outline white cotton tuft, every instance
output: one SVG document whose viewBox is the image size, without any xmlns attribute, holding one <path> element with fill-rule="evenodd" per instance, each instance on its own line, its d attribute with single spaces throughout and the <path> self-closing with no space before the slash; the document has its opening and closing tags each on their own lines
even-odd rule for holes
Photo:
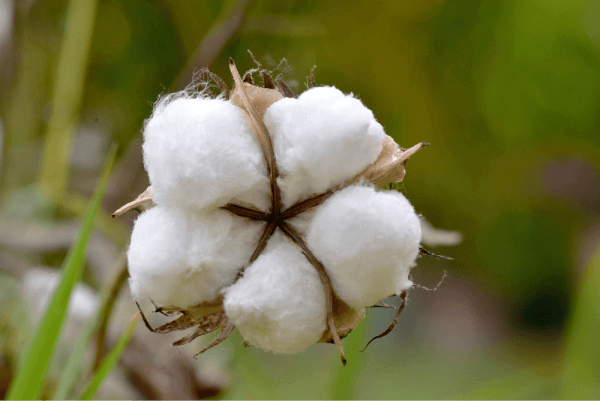
<svg viewBox="0 0 600 401">
<path fill-rule="evenodd" d="M 186 260 L 187 218 L 179 210 L 156 206 L 141 214 L 136 221 L 133 229 L 130 246 L 128 253 L 128 267 L 130 275 L 130 285 L 133 296 L 137 299 L 148 297 L 158 305 L 171 305 L 183 307 L 194 305 L 197 301 L 193 277 Z"/>
<path fill-rule="evenodd" d="M 409 272 L 418 254 L 421 235 L 420 222 L 411 203 L 399 192 L 377 192 L 373 187 L 351 186 L 336 193 L 318 208 L 307 234 L 307 244 L 315 255 L 324 265 L 331 279 L 333 288 L 338 296 L 355 309 L 369 306 L 390 295 L 399 294 L 413 284 L 408 279 Z"/>
<path fill-rule="evenodd" d="M 261 186 L 268 181 L 265 162 L 260 147 L 241 109 L 227 101 L 218 99 L 196 98 L 179 98 L 174 100 L 160 102 L 145 127 L 143 148 L 145 165 L 153 189 L 154 201 L 160 205 L 201 208 L 209 206 L 221 206 L 234 197 Z"/>
<path fill-rule="evenodd" d="M 376 160 L 381 148 L 385 133 L 382 126 L 375 119 L 372 112 L 357 99 L 332 87 L 317 87 L 304 92 L 298 99 L 286 98 L 275 103 L 266 111 L 264 120 L 272 137 L 280 175 L 278 182 L 282 191 L 282 199 L 285 206 L 290 207 L 296 202 L 317 193 L 321 193 L 352 178 Z"/>
<path fill-rule="evenodd" d="M 261 231 L 261 223 L 251 223 L 221 210 L 195 214 L 178 209 L 155 206 L 144 213 L 136 220 L 128 253 L 128 260 L 130 276 L 130 287 L 135 298 L 149 298 L 160 306 L 172 305 L 184 308 L 215 299 L 220 293 L 221 289 L 233 283 L 239 271 L 247 264 Z"/>
<path fill-rule="evenodd" d="M 248 264 L 254 250 L 266 223 L 247 220 L 219 209 L 200 214 L 191 221 L 187 251 L 188 263 L 201 280 L 195 287 L 202 295 L 202 301 L 209 301 L 218 297 L 222 289 L 232 284 L 242 269 Z"/>
<path fill-rule="evenodd" d="M 271 238 L 267 247 L 258 259 L 245 270 L 243 277 L 225 291 L 224 308 L 228 317 L 236 326 L 246 341 L 257 347 L 277 353 L 298 353 L 319 340 L 326 327 L 326 307 L 323 287 L 316 270 L 307 260 L 296 245 L 292 244 L 281 232 L 276 232 Z"/>
</svg>

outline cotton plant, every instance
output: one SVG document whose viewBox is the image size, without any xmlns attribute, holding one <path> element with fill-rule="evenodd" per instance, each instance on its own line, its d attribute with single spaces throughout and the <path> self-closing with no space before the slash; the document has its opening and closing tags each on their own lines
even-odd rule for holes
<svg viewBox="0 0 600 401">
<path fill-rule="evenodd" d="M 135 200 L 115 212 L 116 216 L 134 208 L 143 213 L 135 220 L 128 256 L 131 289 L 135 300 L 150 299 L 160 313 L 178 318 L 155 329 L 143 318 L 149 330 L 161 333 L 194 328 L 190 334 L 173 344 L 178 346 L 221 328 L 220 334 L 203 351 L 223 341 L 237 327 L 247 344 L 278 353 L 297 353 L 317 342 L 334 342 L 345 364 L 340 338 L 349 334 L 365 316 L 365 309 L 394 294 L 402 298 L 402 310 L 407 292 L 413 285 L 408 275 L 420 251 L 421 223 L 412 205 L 400 192 L 380 190 L 381 186 L 403 181 L 406 160 L 427 143 L 403 150 L 384 130 L 371 111 L 358 99 L 329 86 L 312 87 L 297 97 L 279 76 L 274 79 L 267 70 L 253 69 L 241 77 L 233 61 L 229 60 L 235 86 L 231 91 L 220 78 L 206 70 L 206 76 L 214 80 L 222 93 L 216 97 L 207 85 L 201 90 L 188 90 L 160 98 L 144 129 L 143 160 L 152 185 Z M 259 71 L 265 87 L 254 86 L 252 74 Z"/>
</svg>

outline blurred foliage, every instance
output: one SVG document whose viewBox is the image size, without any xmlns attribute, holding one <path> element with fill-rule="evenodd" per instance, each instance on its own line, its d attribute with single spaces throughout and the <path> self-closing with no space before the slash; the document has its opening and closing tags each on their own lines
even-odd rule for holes
<svg viewBox="0 0 600 401">
<path fill-rule="evenodd" d="M 414 293 L 394 334 L 371 345 L 364 355 L 346 351 L 360 367 L 339 373 L 334 350 L 320 344 L 297 356 L 275 356 L 239 347 L 240 337 L 232 336 L 234 385 L 228 396 L 235 398 L 318 398 L 331 397 L 394 398 L 553 398 L 563 396 L 600 397 L 599 342 L 585 341 L 586 322 L 598 322 L 599 309 L 590 306 L 600 289 L 600 281 L 590 279 L 593 254 L 600 237 L 600 6 L 593 0 L 445 0 L 356 2 L 299 0 L 220 1 L 216 0 L 98 0 L 80 107 L 74 117 L 74 140 L 65 156 L 43 153 L 57 103 L 55 85 L 75 76 L 60 66 L 59 57 L 69 18 L 67 0 L 1 1 L 14 4 L 14 30 L 0 61 L 0 111 L 4 140 L 0 178 L 0 229 L 8 219 L 50 225 L 81 215 L 85 199 L 90 197 L 109 143 L 118 142 L 120 151 L 104 205 L 107 213 L 138 195 L 148 184 L 141 160 L 141 129 L 159 95 L 177 89 L 177 79 L 197 54 L 209 31 L 232 22 L 230 10 L 243 9 L 242 19 L 212 59 L 200 60 L 231 85 L 227 57 L 233 57 L 241 70 L 253 67 L 247 48 L 269 69 L 284 57 L 291 65 L 284 78 L 297 93 L 305 89 L 306 78 L 314 64 L 317 84 L 334 86 L 358 96 L 404 148 L 425 140 L 433 145 L 410 159 L 405 180 L 400 189 L 433 225 L 459 231 L 466 238 L 461 246 L 435 250 L 456 258 L 451 264 L 422 258 L 413 275 L 416 282 L 433 283 L 445 268 L 453 278 L 435 294 Z M 63 198 L 49 198 L 35 186 L 43 165 L 52 157 L 62 157 L 68 168 Z M 0 262 L 14 258 L 25 268 L 40 262 L 59 263 L 67 250 L 16 251 L 0 241 Z M 127 246 L 127 229 L 134 217 L 114 221 L 104 212 L 96 224 L 120 250 Z M 366 338 L 381 331 L 388 323 L 385 311 L 370 311 Z M 568 377 L 575 377 L 584 368 L 590 390 L 584 394 L 574 392 Z M 10 319 L 2 317 L 1 347 L 17 340 L 15 328 L 3 329 Z M 463 329 L 470 320 L 477 329 L 472 340 Z"/>
<path fill-rule="evenodd" d="M 103 170 L 95 195 L 91 201 L 79 232 L 65 259 L 61 268 L 61 279 L 49 302 L 46 310 L 35 331 L 34 335 L 24 348 L 20 357 L 17 373 L 14 378 L 7 394 L 7 399 L 39 399 L 42 391 L 55 348 L 59 340 L 64 323 L 68 316 L 69 301 L 74 288 L 80 280 L 84 269 L 88 243 L 94 228 L 94 219 L 101 204 L 116 154 L 116 147 L 113 146 Z"/>
</svg>

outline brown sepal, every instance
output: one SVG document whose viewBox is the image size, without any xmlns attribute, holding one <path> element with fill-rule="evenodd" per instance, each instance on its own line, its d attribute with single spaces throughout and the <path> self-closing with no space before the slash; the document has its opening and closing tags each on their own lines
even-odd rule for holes
<svg viewBox="0 0 600 401">
<path fill-rule="evenodd" d="M 255 86 L 247 82 L 242 82 L 246 93 L 256 113 L 262 118 L 269 107 L 277 101 L 283 99 L 284 96 L 278 91 L 274 89 L 271 89 Z M 246 110 L 242 97 L 240 86 L 236 84 L 236 86 L 230 94 L 230 99 L 231 103 L 245 110 Z"/>
<path fill-rule="evenodd" d="M 178 346 L 186 344 L 192 341 L 196 338 L 202 335 L 210 333 L 216 330 L 225 326 L 228 322 L 227 318 L 224 311 L 203 317 L 200 321 L 196 322 L 198 325 L 192 333 L 185 337 L 173 343 L 174 346 Z"/>
<path fill-rule="evenodd" d="M 408 159 L 411 156 L 424 146 L 429 146 L 429 144 L 424 142 L 418 144 L 408 149 L 401 148 L 390 136 L 386 135 L 383 141 L 382 148 L 375 162 L 369 166 L 354 179 L 364 178 L 371 182 L 377 187 L 381 187 L 387 184 L 401 182 L 405 174 L 405 163 Z"/>
</svg>

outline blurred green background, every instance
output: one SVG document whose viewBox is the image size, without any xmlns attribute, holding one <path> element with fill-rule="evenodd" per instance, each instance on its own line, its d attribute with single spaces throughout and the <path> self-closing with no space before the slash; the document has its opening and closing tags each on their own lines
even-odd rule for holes
<svg viewBox="0 0 600 401">
<path fill-rule="evenodd" d="M 406 178 L 399 188 L 433 226 L 460 232 L 464 239 L 458 246 L 431 249 L 454 258 L 453 262 L 422 257 L 413 272 L 414 282 L 433 287 L 446 269 L 450 275 L 436 293 L 414 288 L 396 329 L 388 337 L 375 341 L 364 354 L 358 352 L 370 337 L 382 331 L 393 317 L 389 310 L 371 309 L 361 328 L 344 340 L 349 365 L 342 370 L 334 346 L 319 344 L 298 355 L 282 356 L 242 347 L 239 333 L 194 361 L 192 347 L 179 354 L 169 346 L 171 337 L 151 334 L 140 325 L 117 370 L 98 396 L 113 398 L 198 398 L 209 396 L 232 398 L 600 398 L 600 2 L 592 0 L 383 0 L 378 2 L 249 0 L 208 1 L 176 0 L 0 0 L 0 300 L 0 395 L 6 391 L 24 343 L 31 335 L 49 279 L 61 264 L 98 177 L 111 141 L 119 144 L 117 159 L 90 247 L 83 286 L 90 301 L 109 279 L 127 246 L 135 212 L 113 220 L 110 213 L 142 192 L 149 185 L 141 157 L 141 129 L 159 95 L 184 88 L 191 81 L 192 71 L 207 65 L 231 87 L 228 58 L 233 57 L 241 71 L 254 67 L 247 48 L 269 69 L 285 57 L 291 65 L 284 79 L 299 94 L 314 64 L 317 85 L 332 85 L 358 96 L 403 148 L 424 141 L 432 144 L 408 161 Z M 111 323 L 119 333 L 135 310 L 125 287 Z M 68 346 L 57 353 L 52 369 L 60 371 Z M 159 358 L 154 347 L 166 347 Z M 51 395 L 52 375 L 45 389 Z"/>
</svg>

